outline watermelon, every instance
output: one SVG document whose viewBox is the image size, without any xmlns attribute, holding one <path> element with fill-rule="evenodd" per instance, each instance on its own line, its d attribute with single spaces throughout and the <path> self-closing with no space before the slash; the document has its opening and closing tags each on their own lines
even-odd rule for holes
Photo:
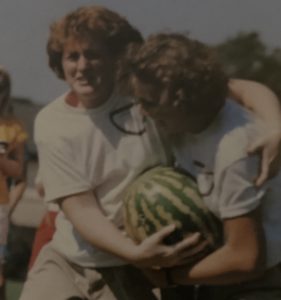
<svg viewBox="0 0 281 300">
<path fill-rule="evenodd" d="M 220 245 L 222 241 L 222 224 L 211 212 L 204 203 L 197 187 L 196 181 L 190 176 L 178 171 L 171 167 L 158 166 L 140 175 L 127 189 L 124 196 L 124 216 L 125 228 L 129 236 L 138 243 L 147 237 L 169 224 L 176 224 L 176 230 L 163 241 L 167 244 L 172 244 L 177 242 L 189 233 L 200 232 L 202 237 L 209 242 L 210 248 L 214 249 Z"/>
</svg>

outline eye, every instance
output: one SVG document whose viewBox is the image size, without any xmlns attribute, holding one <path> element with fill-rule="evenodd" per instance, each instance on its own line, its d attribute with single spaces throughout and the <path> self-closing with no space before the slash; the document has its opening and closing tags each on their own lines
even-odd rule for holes
<svg viewBox="0 0 281 300">
<path fill-rule="evenodd" d="M 79 58 L 79 53 L 77 52 L 70 52 L 66 54 L 65 57 L 67 60 L 72 61 L 77 61 Z"/>
</svg>

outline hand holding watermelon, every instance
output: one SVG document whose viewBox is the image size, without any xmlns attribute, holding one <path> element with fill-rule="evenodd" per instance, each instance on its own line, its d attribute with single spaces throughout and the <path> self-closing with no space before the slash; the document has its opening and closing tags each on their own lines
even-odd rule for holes
<svg viewBox="0 0 281 300">
<path fill-rule="evenodd" d="M 191 261 L 194 261 L 194 257 L 197 253 L 201 253 L 206 247 L 208 242 L 200 240 L 200 233 L 195 233 L 184 238 L 184 239 L 173 245 L 167 245 L 163 242 L 175 229 L 175 225 L 168 225 L 145 239 L 137 246 L 136 250 L 132 259 L 132 263 L 142 268 L 146 268 L 157 267 L 155 268 L 170 267 L 185 264 Z"/>
</svg>

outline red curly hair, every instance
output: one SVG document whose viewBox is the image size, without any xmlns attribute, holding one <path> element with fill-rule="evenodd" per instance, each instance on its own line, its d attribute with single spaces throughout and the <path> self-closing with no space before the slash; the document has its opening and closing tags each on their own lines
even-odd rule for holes
<svg viewBox="0 0 281 300">
<path fill-rule="evenodd" d="M 142 37 L 139 31 L 132 27 L 127 20 L 116 13 L 106 8 L 99 6 L 91 6 L 89 7 L 82 7 L 77 9 L 51 25 L 49 38 L 47 44 L 47 51 L 49 59 L 49 65 L 55 72 L 59 78 L 64 79 L 64 73 L 62 67 L 62 56 L 64 49 L 64 45 L 69 38 L 85 39 L 91 41 L 96 41 L 97 39 L 105 44 L 110 53 L 117 60 L 125 54 L 128 45 L 135 43 L 142 43 L 143 41 Z"/>
</svg>

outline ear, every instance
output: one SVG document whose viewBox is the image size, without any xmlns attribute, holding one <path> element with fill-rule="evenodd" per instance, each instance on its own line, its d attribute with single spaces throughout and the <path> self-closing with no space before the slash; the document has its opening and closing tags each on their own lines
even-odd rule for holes
<svg viewBox="0 0 281 300">
<path fill-rule="evenodd" d="M 135 95 L 137 92 L 139 88 L 139 81 L 138 77 L 134 74 L 131 74 L 129 80 L 130 90 L 133 95 Z"/>
</svg>

